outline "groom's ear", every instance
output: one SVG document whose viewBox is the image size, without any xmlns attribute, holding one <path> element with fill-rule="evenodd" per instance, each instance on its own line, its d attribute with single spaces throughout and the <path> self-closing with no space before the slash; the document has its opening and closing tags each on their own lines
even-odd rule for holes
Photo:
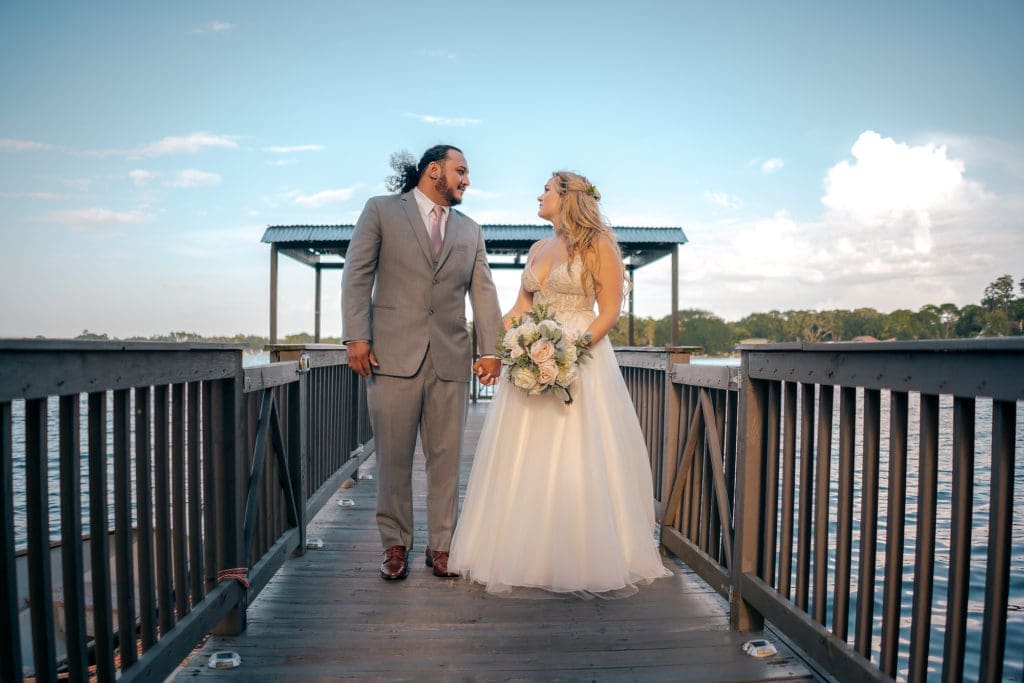
<svg viewBox="0 0 1024 683">
<path fill-rule="evenodd" d="M 440 163 L 436 161 L 431 161 L 428 165 L 428 173 L 429 177 L 433 180 L 437 180 L 442 170 Z"/>
</svg>

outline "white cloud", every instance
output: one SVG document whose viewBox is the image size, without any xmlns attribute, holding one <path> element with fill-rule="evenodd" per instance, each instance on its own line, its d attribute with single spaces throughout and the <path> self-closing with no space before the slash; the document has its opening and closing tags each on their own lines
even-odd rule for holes
<svg viewBox="0 0 1024 683">
<path fill-rule="evenodd" d="M 168 181 L 166 185 L 179 188 L 209 187 L 217 185 L 221 182 L 221 177 L 219 174 L 206 172 L 195 169 L 186 169 L 178 173 L 174 180 Z"/>
<path fill-rule="evenodd" d="M 466 199 L 473 199 L 488 200 L 497 198 L 501 196 L 499 193 L 470 187 L 466 189 L 465 193 Z"/>
<path fill-rule="evenodd" d="M 23 151 L 35 151 L 49 149 L 52 145 L 30 140 L 23 140 L 4 138 L 0 138 L 0 150 Z"/>
<path fill-rule="evenodd" d="M 988 196 L 978 183 L 965 178 L 965 166 L 962 161 L 948 158 L 945 146 L 928 143 L 914 147 L 883 137 L 873 131 L 864 131 L 852 147 L 853 162 L 842 160 L 829 170 L 825 180 L 826 190 L 822 202 L 829 210 L 827 218 L 832 224 L 849 225 L 860 237 L 872 239 L 870 251 L 874 258 L 901 259 L 909 255 L 928 255 L 933 249 L 933 226 L 936 221 L 952 219 L 987 200 Z"/>
<path fill-rule="evenodd" d="M 120 212 L 102 208 L 81 208 L 54 212 L 38 217 L 36 220 L 61 224 L 76 229 L 90 229 L 107 227 L 119 225 L 144 223 L 149 217 L 139 211 Z"/>
<path fill-rule="evenodd" d="M 270 162 L 269 161 L 270 165 L 280 167 L 288 166 L 293 165 L 298 162 L 293 159 L 277 159 Z"/>
<path fill-rule="evenodd" d="M 356 187 L 320 191 L 311 195 L 306 195 L 296 194 L 293 199 L 293 203 L 302 206 L 309 208 L 318 208 L 327 204 L 338 203 L 349 200 L 353 195 Z"/>
<path fill-rule="evenodd" d="M 206 148 L 237 149 L 237 136 L 220 135 L 200 131 L 184 136 L 169 136 L 155 142 L 147 144 L 123 153 L 129 156 L 146 157 L 158 156 L 167 154 L 194 153 Z"/>
<path fill-rule="evenodd" d="M 945 147 L 932 141 L 915 144 L 899 142 L 866 130 L 852 145 L 850 158 L 837 161 L 824 175 L 823 212 L 818 216 L 797 218 L 782 210 L 763 218 L 686 224 L 690 243 L 681 251 L 683 287 L 688 306 L 705 308 L 732 320 L 753 311 L 871 307 L 884 311 L 950 301 L 960 305 L 978 302 L 985 284 L 1016 266 L 1012 254 L 1024 253 L 1018 209 L 1024 204 L 1021 197 L 992 195 L 968 175 L 965 161 L 950 157 Z M 724 193 L 707 193 L 704 197 L 716 204 L 725 201 Z"/>
<path fill-rule="evenodd" d="M 705 191 L 703 197 L 710 203 L 725 208 L 740 208 L 743 204 L 742 199 L 736 195 L 732 195 L 726 192 Z"/>
<path fill-rule="evenodd" d="M 452 117 L 442 117 L 431 115 L 424 115 L 406 112 L 404 116 L 418 120 L 422 122 L 440 126 L 457 127 L 461 127 L 471 125 L 480 125 L 481 119 Z"/>
<path fill-rule="evenodd" d="M 438 59 L 455 62 L 457 58 L 457 54 L 451 51 L 439 50 L 433 49 L 435 50 L 424 50 L 420 51 L 421 55 L 434 59 Z"/>
<path fill-rule="evenodd" d="M 283 146 L 274 146 L 264 147 L 262 151 L 278 154 L 285 154 L 303 152 L 317 152 L 325 150 L 325 145 L 315 144 L 309 144 L 307 145 Z"/>
<path fill-rule="evenodd" d="M 235 26 L 234 24 L 222 21 L 215 20 L 203 26 L 193 30 L 193 33 L 201 34 L 204 33 L 222 33 L 232 30 Z"/>
<path fill-rule="evenodd" d="M 771 158 L 762 162 L 760 166 L 762 171 L 767 174 L 772 173 L 780 169 L 784 166 L 784 161 L 779 158 Z"/>
<path fill-rule="evenodd" d="M 138 187 L 146 187 L 157 175 L 147 170 L 136 169 L 129 172 L 129 176 L 134 184 Z"/>
<path fill-rule="evenodd" d="M 62 201 L 70 199 L 68 195 L 63 195 L 47 192 L 26 192 L 22 193 L 0 192 L 0 197 L 8 199 L 31 199 L 47 201 Z"/>
</svg>

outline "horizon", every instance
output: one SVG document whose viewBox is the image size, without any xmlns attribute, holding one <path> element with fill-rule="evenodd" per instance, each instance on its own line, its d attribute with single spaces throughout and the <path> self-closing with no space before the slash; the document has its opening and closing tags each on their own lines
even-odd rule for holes
<svg viewBox="0 0 1024 683">
<path fill-rule="evenodd" d="M 368 197 L 384 193 L 390 154 L 447 141 L 465 150 L 473 181 L 461 209 L 480 223 L 544 224 L 536 215 L 536 198 L 552 170 L 578 169 L 601 189 L 602 209 L 612 225 L 680 226 L 690 241 L 680 248 L 679 308 L 705 310 L 729 322 L 774 310 L 913 310 L 929 304 L 976 305 L 988 284 L 1004 274 L 1024 278 L 1024 93 L 1017 82 L 1024 67 L 1024 4 L 1008 0 L 968 7 L 951 1 L 853 6 L 804 0 L 777 5 L 639 2 L 630 7 L 569 1 L 556 7 L 533 1 L 446 14 L 408 2 L 383 8 L 311 1 L 299 12 L 270 3 L 226 2 L 211 6 L 139 6 L 116 3 L 0 6 L 0 84 L 6 95 L 0 118 L 0 297 L 0 337 L 74 337 L 87 328 L 117 337 L 158 335 L 185 329 L 207 336 L 269 333 L 269 247 L 259 242 L 267 225 L 354 223 Z M 313 329 L 313 270 L 286 258 L 279 260 L 279 332 Z M 669 315 L 669 258 L 636 270 L 636 316 L 659 318 Z M 340 336 L 340 272 L 323 277 L 323 336 Z M 514 302 L 520 270 L 494 272 L 503 310 Z"/>
</svg>

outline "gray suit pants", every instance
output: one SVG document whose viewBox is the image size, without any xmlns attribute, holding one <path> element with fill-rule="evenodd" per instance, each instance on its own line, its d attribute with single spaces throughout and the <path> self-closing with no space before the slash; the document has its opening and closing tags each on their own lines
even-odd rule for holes
<svg viewBox="0 0 1024 683">
<path fill-rule="evenodd" d="M 413 545 L 412 467 L 418 429 L 426 461 L 428 526 L 428 544 L 431 550 L 448 551 L 457 517 L 460 453 L 467 412 L 468 382 L 442 380 L 437 377 L 429 349 L 417 374 L 409 378 L 375 375 L 367 380 L 367 395 L 374 436 L 377 461 L 377 520 L 383 546 L 401 545 L 411 550 Z"/>
</svg>

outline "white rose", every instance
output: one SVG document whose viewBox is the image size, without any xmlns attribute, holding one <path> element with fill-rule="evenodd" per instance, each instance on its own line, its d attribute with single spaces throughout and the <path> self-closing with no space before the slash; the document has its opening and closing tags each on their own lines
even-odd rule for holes
<svg viewBox="0 0 1024 683">
<path fill-rule="evenodd" d="M 524 343 L 527 345 L 531 344 L 539 338 L 540 336 L 537 325 L 531 322 L 525 322 L 517 328 L 518 332 L 518 335 L 524 338 Z"/>
<path fill-rule="evenodd" d="M 537 384 L 537 380 L 531 368 L 521 367 L 513 370 L 511 374 L 512 380 L 516 387 L 526 390 L 532 390 Z"/>
<path fill-rule="evenodd" d="M 559 371 L 558 376 L 556 381 L 559 386 L 568 387 L 578 376 L 578 366 L 574 364 L 564 369 Z"/>
<path fill-rule="evenodd" d="M 510 328 L 505 334 L 502 343 L 503 347 L 510 350 L 514 350 L 518 345 L 518 328 Z"/>
</svg>

